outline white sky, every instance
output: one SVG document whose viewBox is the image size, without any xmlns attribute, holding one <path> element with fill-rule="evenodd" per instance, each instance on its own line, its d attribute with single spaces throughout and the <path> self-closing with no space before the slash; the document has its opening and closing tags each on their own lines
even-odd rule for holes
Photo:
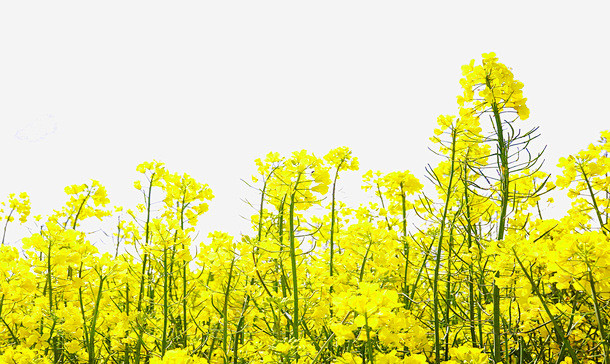
<svg viewBox="0 0 610 364">
<path fill-rule="evenodd" d="M 546 170 L 554 171 L 558 157 L 575 152 L 598 139 L 601 130 L 610 128 L 608 112 L 610 73 L 608 65 L 610 25 L 601 2 L 525 2 L 327 1 L 254 1 L 144 2 L 108 1 L 96 3 L 86 1 L 4 2 L 0 6 L 0 150 L 2 169 L 0 200 L 11 192 L 27 191 L 32 199 L 34 213 L 47 213 L 65 202 L 64 186 L 99 179 L 107 188 L 113 203 L 130 207 L 141 198 L 131 185 L 138 175 L 134 168 L 141 162 L 155 159 L 165 162 L 168 170 L 188 173 L 211 186 L 216 196 L 207 215 L 201 219 L 200 231 L 224 230 L 236 235 L 248 229 L 241 217 L 252 213 L 240 199 L 248 195 L 240 178 L 247 179 L 254 171 L 254 159 L 274 150 L 286 154 L 303 148 L 322 156 L 331 148 L 346 145 L 352 149 L 361 162 L 361 172 L 343 178 L 342 196 L 358 194 L 359 175 L 370 169 L 386 171 L 409 169 L 423 181 L 425 165 L 433 160 L 427 148 L 439 114 L 456 114 L 461 66 L 485 52 L 495 51 L 502 62 L 513 68 L 516 78 L 524 82 L 533 125 L 539 125 L 543 143 L 548 145 Z"/>
</svg>

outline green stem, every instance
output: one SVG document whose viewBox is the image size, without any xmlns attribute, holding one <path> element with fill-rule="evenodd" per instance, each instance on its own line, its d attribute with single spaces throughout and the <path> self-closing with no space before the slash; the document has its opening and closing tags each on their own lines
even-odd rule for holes
<svg viewBox="0 0 610 364">
<path fill-rule="evenodd" d="M 406 219 L 406 202 L 405 193 L 403 190 L 403 185 L 402 181 L 400 185 L 401 191 L 402 212 L 403 222 L 402 220 L 403 243 L 403 253 L 405 257 L 404 276 L 403 291 L 405 303 L 405 308 L 410 300 L 408 294 L 409 293 L 408 278 L 409 256 L 409 246 L 407 238 Z"/>
<path fill-rule="evenodd" d="M 155 173 L 152 173 L 146 198 L 147 204 L 147 216 L 145 226 L 145 241 L 144 246 L 148 247 L 150 236 L 150 225 L 151 203 L 151 196 Z M 137 307 L 137 311 L 140 312 L 142 308 L 142 303 L 145 292 L 145 286 L 146 288 L 145 280 L 148 257 L 148 253 L 144 253 L 142 264 L 142 268 L 140 282 Z M 144 324 L 139 325 L 140 331 L 138 338 L 139 338 L 135 348 L 135 356 L 134 358 L 135 364 L 139 364 L 140 362 L 142 340 L 141 340 L 143 333 L 144 328 Z"/>
<path fill-rule="evenodd" d="M 164 241 L 163 256 L 163 328 L 161 350 L 161 356 L 162 358 L 165 354 L 167 346 L 167 335 L 168 313 L 168 286 L 167 255 L 167 242 Z"/>
<path fill-rule="evenodd" d="M 477 340 L 475 328 L 475 313 L 474 309 L 475 305 L 474 288 L 474 279 L 473 264 L 471 259 L 468 264 L 469 268 L 468 290 L 469 290 L 469 322 L 471 338 L 473 347 L 477 347 Z M 470 205 L 468 191 L 468 169 L 466 165 L 463 167 L 464 173 L 464 190 L 466 223 L 467 241 L 469 252 L 472 247 L 472 239 L 473 233 L 472 229 Z"/>
<path fill-rule="evenodd" d="M 96 324 L 99 312 L 99 308 L 102 294 L 103 285 L 105 277 L 100 276 L 100 284 L 98 288 L 98 291 L 94 308 L 92 322 L 89 328 L 90 329 L 89 340 L 89 351 L 88 349 L 89 364 L 96 364 L 95 355 L 95 342 Z"/>
<path fill-rule="evenodd" d="M 89 191 L 85 197 L 80 205 L 74 220 L 72 228 L 74 231 L 76 228 L 76 227 L 78 219 L 79 216 L 82 211 L 82 209 L 91 193 L 91 190 L 89 190 Z"/>
<path fill-rule="evenodd" d="M 367 342 L 366 344 L 369 361 L 369 362 L 373 364 L 374 362 L 374 358 L 373 354 L 371 338 L 370 333 L 370 328 L 368 322 L 368 316 L 367 312 L 364 313 L 366 329 Z"/>
<path fill-rule="evenodd" d="M 372 245 L 373 243 L 373 241 L 371 237 L 369 235 L 369 243 L 366 250 L 365 254 L 362 261 L 359 277 L 359 282 L 362 282 L 365 269 L 366 261 Z"/>
<path fill-rule="evenodd" d="M 498 106 L 493 95 L 493 89 L 491 85 L 490 75 L 486 75 L 486 84 L 495 100 L 491 104 L 493 112 L 497 137 L 499 158 L 499 167 L 501 175 L 501 186 L 502 190 L 501 203 L 501 210 L 499 218 L 499 225 L 497 239 L 499 241 L 503 240 L 504 236 L 508 203 L 509 195 L 509 176 L 508 151 L 504 137 Z M 493 359 L 495 363 L 501 362 L 502 358 L 500 319 L 500 294 L 499 289 L 494 279 L 493 284 L 493 334 L 494 338 L 493 353 Z M 494 277 L 499 278 L 499 273 L 497 270 Z"/>
<path fill-rule="evenodd" d="M 4 226 L 2 240 L 0 245 L 4 245 L 5 241 L 5 238 L 8 224 L 12 215 L 15 210 L 13 207 L 10 212 L 8 216 L 6 217 L 6 221 Z"/>
<path fill-rule="evenodd" d="M 444 360 L 447 361 L 449 360 L 449 342 L 450 324 L 449 317 L 451 306 L 451 257 L 453 237 L 453 227 L 451 227 L 450 232 L 448 244 L 447 255 L 447 270 L 446 291 L 446 295 L 445 300 L 446 304 L 445 311 L 445 321 L 446 325 L 445 340 L 445 347 Z"/>
<path fill-rule="evenodd" d="M 585 171 L 582 165 L 579 165 L 582 174 L 587 186 L 597 218 L 600 225 L 601 230 L 604 235 L 608 235 L 608 232 L 607 232 L 595 197 L 591 184 Z"/>
<path fill-rule="evenodd" d="M 436 254 L 437 254 L 436 259 L 434 272 L 433 289 L 434 320 L 435 360 L 436 364 L 440 364 L 440 329 L 438 284 L 439 280 L 441 257 L 443 237 L 444 234 L 446 221 L 449 209 L 449 205 L 451 196 L 453 179 L 455 167 L 455 159 L 456 147 L 455 147 L 457 135 L 455 128 L 452 132 L 451 166 L 449 174 L 449 180 L 443 214 L 441 220 L 441 225 Z"/>
<path fill-rule="evenodd" d="M 299 323 L 298 288 L 297 271 L 296 256 L 294 222 L 295 194 L 296 195 L 299 180 L 301 176 L 299 175 L 293 191 L 291 195 L 289 210 L 289 232 L 290 254 L 292 274 L 293 294 L 293 338 L 298 340 L 299 336 Z"/>
<path fill-rule="evenodd" d="M 343 162 L 342 160 L 335 172 L 333 183 L 332 191 L 331 212 L 331 219 L 330 242 L 330 276 L 333 276 L 334 246 L 335 221 L 335 205 L 336 185 L 337 183 L 339 170 Z M 329 291 L 332 293 L 332 284 Z"/>
<path fill-rule="evenodd" d="M 610 349 L 608 343 L 608 338 L 605 331 L 604 326 L 603 317 L 598 303 L 598 299 L 594 279 L 590 265 L 588 261 L 586 261 L 588 272 L 589 281 L 591 286 L 592 295 L 594 306 L 596 319 L 598 327 L 602 341 L 602 345 L 604 353 L 604 363 L 610 363 Z"/>
<path fill-rule="evenodd" d="M 231 286 L 231 283 L 235 261 L 235 257 L 233 257 L 230 268 L 228 280 L 225 292 L 225 298 L 223 308 L 223 344 L 224 364 L 228 363 L 228 353 L 227 349 L 228 339 L 228 305 Z"/>
<path fill-rule="evenodd" d="M 54 353 L 54 360 L 56 364 L 59 359 L 57 348 L 56 341 L 53 336 L 53 331 L 57 321 L 57 319 L 54 313 L 53 304 L 53 297 L 52 274 L 51 258 L 52 256 L 51 251 L 52 247 L 52 243 L 49 239 L 48 245 L 47 258 L 47 279 L 48 293 L 49 313 L 50 317 L 53 322 L 52 327 L 50 331 L 48 341 L 51 346 Z"/>
</svg>

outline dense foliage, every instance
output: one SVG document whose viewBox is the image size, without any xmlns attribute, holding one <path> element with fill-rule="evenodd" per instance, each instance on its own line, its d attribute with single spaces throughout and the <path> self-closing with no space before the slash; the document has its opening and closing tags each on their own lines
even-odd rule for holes
<svg viewBox="0 0 610 364">
<path fill-rule="evenodd" d="M 523 85 L 492 53 L 483 55 L 482 64 L 463 65 L 463 95 L 458 97 L 458 116 L 440 116 L 432 143 L 443 161 L 427 168 L 427 180 L 436 193 L 423 193 L 423 184 L 409 171 L 384 173 L 369 171 L 363 175 L 363 188 L 371 193 L 372 201 L 351 208 L 335 198 L 341 175 L 358 170 L 358 161 L 347 147 L 334 149 L 321 159 L 302 150 L 284 158 L 275 152 L 255 161 L 258 171 L 251 184 L 258 192 L 251 234 L 235 238 L 221 231 L 210 234 L 208 242 L 197 241 L 195 227 L 213 196 L 210 188 L 185 174 L 170 173 L 161 162 L 148 162 L 137 166 L 142 178 L 134 183 L 144 202 L 133 209 L 108 209 L 106 189 L 97 182 L 67 187 L 68 203 L 48 217 L 37 219 L 37 233 L 22 239 L 22 247 L 0 246 L 0 362 L 5 363 L 366 363 L 610 363 L 608 320 L 610 300 L 610 157 L 610 131 L 602 132 L 601 141 L 559 162 L 564 174 L 553 179 L 541 169 L 542 150 L 534 150 L 538 130 L 521 128 L 529 113 L 522 91 Z M 96 219 L 118 221 L 112 236 L 113 253 L 100 254 L 81 225 Z M 27 194 L 11 194 L 1 208 L 5 231 L 14 218 L 27 223 L 31 207 Z M 554 203 L 543 195 L 556 187 L 566 189 L 573 206 L 562 219 L 543 218 L 541 205 Z"/>
</svg>

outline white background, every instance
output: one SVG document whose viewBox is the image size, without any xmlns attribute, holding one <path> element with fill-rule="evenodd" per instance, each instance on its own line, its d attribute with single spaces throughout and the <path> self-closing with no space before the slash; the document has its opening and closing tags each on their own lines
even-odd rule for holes
<svg viewBox="0 0 610 364">
<path fill-rule="evenodd" d="M 361 171 L 342 178 L 341 199 L 359 195 L 360 175 L 369 169 L 385 171 L 410 170 L 424 182 L 424 165 L 435 161 L 428 149 L 438 114 L 456 114 L 461 66 L 493 50 L 524 84 L 531 124 L 540 126 L 542 144 L 548 145 L 545 170 L 556 173 L 557 158 L 576 152 L 598 139 L 601 130 L 610 128 L 607 106 L 610 98 L 609 44 L 610 26 L 600 2 L 525 2 L 324 1 L 88 2 L 1 2 L 0 18 L 0 199 L 5 200 L 9 192 L 29 192 L 35 215 L 59 208 L 65 202 L 64 186 L 98 179 L 107 187 L 112 203 L 132 207 L 141 199 L 131 183 L 139 176 L 135 169 L 138 163 L 155 159 L 164 162 L 170 171 L 186 172 L 212 188 L 216 197 L 198 226 L 203 233 L 220 229 L 233 234 L 248 233 L 248 225 L 241 217 L 253 213 L 241 199 L 250 195 L 240 178 L 248 180 L 254 172 L 254 159 L 274 150 L 286 154 L 303 148 L 322 156 L 332 147 L 349 146 L 361 162 Z"/>
</svg>

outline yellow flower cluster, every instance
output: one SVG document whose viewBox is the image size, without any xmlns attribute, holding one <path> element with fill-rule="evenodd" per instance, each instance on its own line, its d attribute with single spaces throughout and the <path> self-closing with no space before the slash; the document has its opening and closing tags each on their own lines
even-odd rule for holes
<svg viewBox="0 0 610 364">
<path fill-rule="evenodd" d="M 26 222 L 31 210 L 30 200 L 28 194 L 22 191 L 18 196 L 14 193 L 9 194 L 8 199 L 8 203 L 4 202 L 1 203 L 0 213 L 4 214 L 7 207 L 9 210 L 7 215 L 2 217 L 2 220 L 6 220 L 8 222 L 14 221 L 13 213 L 17 213 L 19 216 L 19 220 L 21 224 Z"/>
<path fill-rule="evenodd" d="M 460 107 L 460 117 L 473 116 L 488 111 L 492 108 L 500 113 L 512 109 L 518 114 L 519 118 L 523 120 L 529 118 L 529 110 L 525 103 L 527 99 L 523 97 L 522 89 L 524 85 L 521 81 L 515 80 L 511 69 L 499 62 L 494 52 L 483 54 L 482 65 L 475 65 L 474 59 L 467 65 L 462 66 L 462 73 L 464 77 L 459 81 L 465 93 L 458 97 L 458 103 Z"/>
<path fill-rule="evenodd" d="M 257 172 L 250 185 L 258 194 L 252 205 L 251 231 L 236 237 L 218 230 L 204 238 L 197 235 L 198 224 L 214 196 L 210 187 L 186 174 L 173 173 L 160 161 L 145 162 L 136 167 L 140 177 L 133 185 L 143 202 L 130 208 L 110 208 L 106 190 L 98 181 L 66 187 L 66 203 L 37 225 L 19 246 L 0 245 L 0 363 L 71 363 L 191 364 L 300 363 L 304 364 L 365 363 L 608 363 L 610 359 L 610 227 L 608 217 L 610 213 L 610 131 L 603 132 L 601 140 L 578 154 L 559 160 L 564 172 L 553 184 L 539 165 L 528 139 L 517 139 L 518 125 L 503 119 L 508 111 L 526 119 L 528 112 L 520 83 L 493 53 L 483 55 L 482 65 L 464 65 L 459 116 L 439 116 L 432 140 L 442 161 L 425 169 L 437 195 L 422 192 L 424 186 L 411 171 L 365 172 L 362 186 L 371 199 L 353 207 L 338 198 L 342 174 L 359 170 L 358 160 L 347 147 L 334 148 L 322 158 L 303 150 L 284 156 L 274 152 L 255 160 Z M 16 218 L 26 223 L 31 208 L 28 196 L 10 194 L 1 211 L 5 232 Z M 566 189 L 573 206 L 563 217 L 548 219 L 542 197 L 557 187 Z M 104 254 L 97 247 L 96 227 L 116 221 L 116 228 L 106 233 Z M 490 112 L 495 130 L 485 132 L 478 121 L 482 113 Z"/>
</svg>

